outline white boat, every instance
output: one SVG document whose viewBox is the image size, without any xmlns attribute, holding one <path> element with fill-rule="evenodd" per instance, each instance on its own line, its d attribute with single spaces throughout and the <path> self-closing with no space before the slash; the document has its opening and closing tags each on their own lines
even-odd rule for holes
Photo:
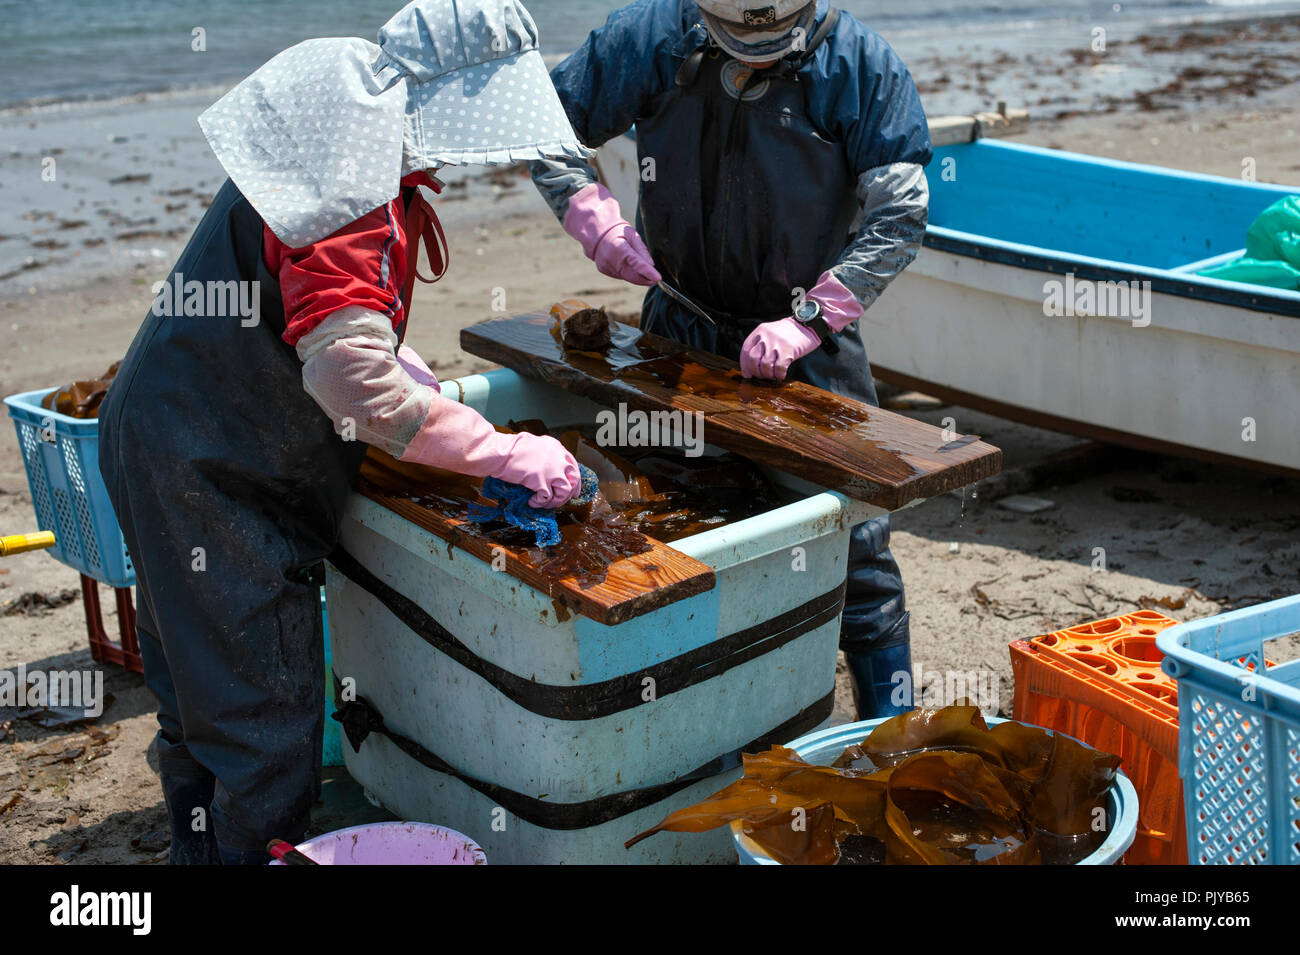
<svg viewBox="0 0 1300 955">
<path fill-rule="evenodd" d="M 932 199 L 924 250 L 864 316 L 863 332 L 876 378 L 1000 416 L 1120 444 L 1300 475 L 1300 292 L 1212 279 L 1195 273 L 1241 255 L 1247 229 L 1263 208 L 1300 190 L 1189 173 L 988 139 L 939 145 L 927 171 Z M 620 137 L 602 150 L 600 167 L 627 208 L 635 208 L 635 141 Z"/>
</svg>

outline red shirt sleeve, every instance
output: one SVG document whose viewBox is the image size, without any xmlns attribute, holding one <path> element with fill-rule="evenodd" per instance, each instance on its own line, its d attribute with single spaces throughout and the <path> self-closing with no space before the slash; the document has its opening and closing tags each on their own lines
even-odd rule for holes
<svg viewBox="0 0 1300 955">
<path fill-rule="evenodd" d="M 405 319 L 400 294 L 405 279 L 407 250 L 403 205 L 399 196 L 318 242 L 299 248 L 289 248 L 264 226 L 264 259 L 269 270 L 279 278 L 286 323 L 283 339 L 293 346 L 337 309 L 355 305 L 389 316 L 395 328 Z"/>
<path fill-rule="evenodd" d="M 293 346 L 336 310 L 355 304 L 391 318 L 394 330 L 406 320 L 402 303 L 402 288 L 406 280 L 407 245 L 405 204 L 401 192 L 387 203 L 325 238 L 299 249 L 290 249 L 264 224 L 262 228 L 262 256 L 268 269 L 280 279 L 280 296 L 284 304 L 284 340 Z M 439 193 L 442 185 L 422 171 L 403 177 L 402 186 L 426 186 Z"/>
</svg>

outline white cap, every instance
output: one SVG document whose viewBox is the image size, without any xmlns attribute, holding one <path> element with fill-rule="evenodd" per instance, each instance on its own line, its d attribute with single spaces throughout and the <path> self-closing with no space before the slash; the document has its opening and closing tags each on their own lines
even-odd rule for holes
<svg viewBox="0 0 1300 955">
<path fill-rule="evenodd" d="M 791 53 L 806 49 L 816 17 L 817 2 L 808 0 L 696 0 L 714 42 L 732 57 L 748 63 L 763 64 L 776 62 Z"/>
<path fill-rule="evenodd" d="M 397 196 L 403 175 L 444 165 L 513 163 L 554 156 L 589 157 L 570 124 L 540 54 L 536 26 L 519 0 L 414 0 L 395 15 L 379 32 L 379 45 L 355 37 L 307 40 L 272 58 L 199 117 L 200 126 L 226 172 L 280 240 L 294 249 L 322 239 Z"/>
</svg>

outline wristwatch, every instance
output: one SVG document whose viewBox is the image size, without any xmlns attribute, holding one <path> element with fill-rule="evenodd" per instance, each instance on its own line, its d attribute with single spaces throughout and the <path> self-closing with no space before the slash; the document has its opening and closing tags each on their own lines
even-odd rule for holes
<svg viewBox="0 0 1300 955">
<path fill-rule="evenodd" d="M 806 297 L 795 310 L 793 316 L 797 322 L 814 332 L 824 344 L 834 332 L 824 319 L 822 306 L 815 300 Z"/>
</svg>

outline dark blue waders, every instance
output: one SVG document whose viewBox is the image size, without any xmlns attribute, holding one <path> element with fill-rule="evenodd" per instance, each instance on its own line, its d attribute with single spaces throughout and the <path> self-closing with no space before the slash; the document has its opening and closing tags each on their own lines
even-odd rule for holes
<svg viewBox="0 0 1300 955">
<path fill-rule="evenodd" d="M 906 66 L 878 34 L 819 0 L 817 25 L 803 53 L 755 73 L 713 48 L 694 0 L 632 0 L 551 72 L 551 77 L 574 128 L 586 144 L 597 147 L 635 128 L 642 176 L 637 224 L 666 282 L 711 313 L 712 321 L 702 319 L 654 288 L 646 296 L 643 322 L 645 329 L 733 358 L 756 324 L 792 315 L 795 289 L 809 290 L 857 239 L 858 190 L 872 171 L 898 164 L 928 165 L 932 155 L 925 112 Z M 848 655 L 861 717 L 893 714 L 891 676 L 910 669 L 908 620 L 898 568 L 888 551 L 889 523 L 886 517 L 854 529 L 841 645 Z M 876 402 L 865 350 L 857 324 L 837 336 L 838 354 L 820 351 L 793 364 L 790 376 L 858 400 Z M 589 182 L 588 170 L 571 180 L 560 167 L 534 168 L 534 178 L 562 217 L 565 190 Z M 891 228 L 886 222 L 879 231 L 887 255 Z M 915 238 L 899 230 L 900 243 Z"/>
<path fill-rule="evenodd" d="M 811 287 L 844 249 L 857 208 L 855 179 L 841 146 L 820 136 L 807 118 L 799 80 L 774 70 L 737 80 L 727 75 L 740 65 L 724 56 L 707 54 L 682 69 L 696 71 L 693 80 L 675 84 L 654 114 L 637 122 L 639 154 L 656 158 L 658 177 L 642 184 L 638 225 L 665 280 L 711 314 L 713 322 L 704 319 L 653 286 L 644 300 L 642 328 L 734 360 L 748 334 L 761 322 L 785 318 L 793 312 L 792 289 Z M 891 702 L 895 673 L 911 671 L 909 621 L 899 569 L 889 550 L 890 523 L 887 515 L 859 525 L 851 531 L 847 596 L 841 632 L 860 720 L 910 709 Z M 838 350 L 821 349 L 792 365 L 789 377 L 874 405 L 878 403 L 859 326 L 856 322 L 833 339 Z M 730 303 L 731 314 L 716 307 L 716 302 Z"/>
<path fill-rule="evenodd" d="M 311 805 L 319 795 L 324 703 L 323 640 L 319 594 L 321 563 L 337 544 L 341 513 L 367 447 L 340 439 L 329 419 L 302 387 L 300 359 L 281 337 L 286 324 L 277 280 L 263 263 L 263 220 L 229 180 L 216 196 L 168 279 L 204 290 L 202 314 L 168 317 L 151 312 L 139 331 L 100 412 L 100 465 L 137 573 L 140 640 L 147 684 L 158 699 L 160 775 L 172 826 L 172 863 L 254 864 L 267 861 L 266 844 L 271 838 L 299 841 L 308 826 Z M 229 281 L 259 283 L 257 320 L 212 305 L 206 290 Z"/>
</svg>

